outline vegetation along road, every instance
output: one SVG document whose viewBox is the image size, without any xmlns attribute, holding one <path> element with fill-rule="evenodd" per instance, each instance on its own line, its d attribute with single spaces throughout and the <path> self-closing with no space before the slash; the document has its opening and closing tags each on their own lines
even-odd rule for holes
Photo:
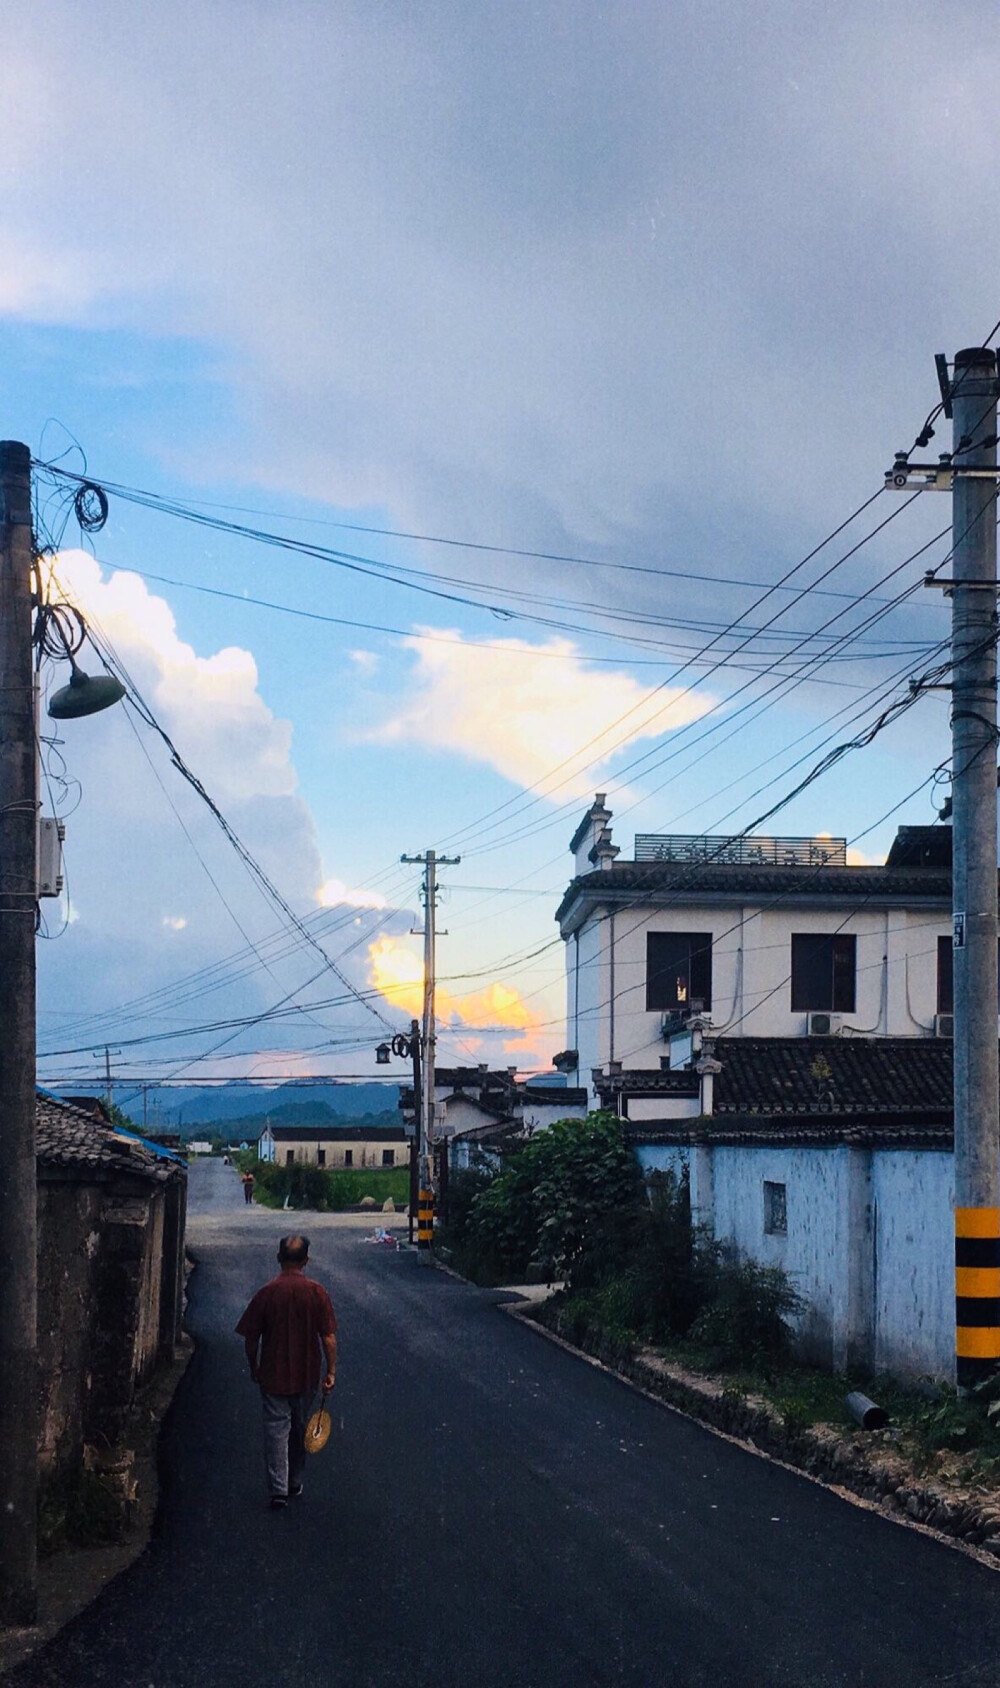
<svg viewBox="0 0 1000 1688">
<path fill-rule="evenodd" d="M 258 1404 L 233 1327 L 250 1292 L 272 1273 L 276 1242 L 288 1216 L 244 1207 L 236 1175 L 216 1161 L 192 1167 L 191 1244 L 197 1258 L 188 1319 L 198 1347 L 164 1431 L 165 1486 L 157 1532 L 147 1553 L 9 1682 L 65 1688 L 330 1688 L 602 1688 L 602 1684 L 865 1685 L 996 1683 L 1000 1653 L 1000 1579 L 971 1558 L 859 1508 L 667 1411 L 497 1310 L 500 1292 L 480 1291 L 436 1270 L 416 1253 L 367 1244 L 362 1229 L 329 1215 L 310 1218 L 315 1273 L 331 1288 L 341 1320 L 341 1357 L 331 1444 L 308 1464 L 306 1496 L 282 1514 L 265 1509 Z"/>
</svg>

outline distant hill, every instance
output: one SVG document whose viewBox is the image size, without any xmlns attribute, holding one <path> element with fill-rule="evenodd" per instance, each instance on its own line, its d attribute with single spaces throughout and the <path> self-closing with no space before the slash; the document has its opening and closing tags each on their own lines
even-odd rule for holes
<svg viewBox="0 0 1000 1688">
<path fill-rule="evenodd" d="M 400 1126 L 400 1115 L 397 1109 L 354 1115 L 339 1113 L 324 1103 L 295 1103 L 285 1105 L 259 1113 L 228 1119 L 205 1122 L 198 1127 L 199 1132 L 228 1136 L 230 1140 L 253 1141 L 260 1136 L 268 1122 L 276 1126 L 342 1126 L 346 1124 L 380 1128 Z"/>
<path fill-rule="evenodd" d="M 333 1114 L 353 1119 L 369 1114 L 391 1112 L 395 1123 L 400 1082 L 288 1083 L 269 1088 L 237 1081 L 223 1086 L 205 1086 L 150 1088 L 148 1096 L 148 1129 L 178 1132 L 184 1137 L 203 1135 L 207 1123 L 217 1124 L 225 1135 L 234 1121 L 271 1115 L 272 1119 L 285 1106 L 327 1108 Z M 139 1123 L 142 1119 L 142 1101 L 134 1093 L 116 1085 L 116 1101 Z M 104 1086 L 93 1086 L 94 1095 L 104 1095 Z M 325 1116 L 321 1114 L 315 1123 L 322 1123 Z M 304 1116 L 299 1116 L 299 1123 L 306 1123 Z M 79 1086 L 79 1094 L 88 1087 Z"/>
</svg>

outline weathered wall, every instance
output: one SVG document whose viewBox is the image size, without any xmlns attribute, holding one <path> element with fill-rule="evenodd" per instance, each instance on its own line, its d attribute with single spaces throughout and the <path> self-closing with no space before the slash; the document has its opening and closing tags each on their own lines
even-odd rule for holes
<svg viewBox="0 0 1000 1688">
<path fill-rule="evenodd" d="M 262 1141 L 258 1146 L 260 1160 L 273 1160 L 279 1167 L 288 1164 L 288 1153 L 293 1153 L 294 1164 L 318 1165 L 319 1150 L 325 1151 L 325 1165 L 327 1169 L 345 1167 L 347 1151 L 351 1152 L 353 1167 L 382 1167 L 383 1150 L 394 1151 L 394 1166 L 404 1166 L 408 1164 L 409 1151 L 408 1140 L 404 1138 L 377 1142 L 359 1137 L 355 1139 L 314 1141 L 302 1140 L 277 1141 L 271 1153 L 270 1146 Z M 474 1119 L 470 1119 L 469 1124 L 483 1124 L 484 1117 L 481 1111 L 476 1110 Z"/>
<path fill-rule="evenodd" d="M 171 1354 L 178 1333 L 183 1250 L 184 1182 L 130 1185 L 126 1191 L 62 1175 L 39 1179 L 39 1332 L 40 1462 L 43 1470 L 68 1469 L 79 1463 L 84 1443 L 113 1444 L 123 1428 L 136 1391 L 151 1375 L 160 1355 Z M 168 1191 L 173 1220 L 167 1224 Z"/>
<path fill-rule="evenodd" d="M 92 1266 L 100 1243 L 100 1194 L 95 1186 L 70 1183 L 41 1184 L 38 1193 L 38 1322 L 40 1425 L 39 1460 L 43 1472 L 78 1463 L 82 1454 L 85 1414 L 91 1374 L 90 1341 L 95 1312 Z"/>
<path fill-rule="evenodd" d="M 875 1217 L 875 1358 L 878 1369 L 950 1377 L 953 1370 L 955 1304 L 954 1299 L 954 1166 L 951 1152 L 898 1151 L 873 1155 L 873 1197 Z"/>
<path fill-rule="evenodd" d="M 798 1326 L 803 1353 L 837 1370 L 854 1363 L 898 1374 L 952 1378 L 954 1330 L 953 1155 L 940 1150 L 871 1149 L 840 1145 L 811 1148 L 752 1145 L 641 1145 L 636 1152 L 643 1169 L 690 1169 L 692 1209 L 698 1222 L 709 1226 L 718 1240 L 731 1242 L 740 1254 L 766 1265 L 781 1265 L 809 1305 Z M 768 1234 L 764 1228 L 764 1181 L 786 1185 L 787 1234 Z"/>
</svg>

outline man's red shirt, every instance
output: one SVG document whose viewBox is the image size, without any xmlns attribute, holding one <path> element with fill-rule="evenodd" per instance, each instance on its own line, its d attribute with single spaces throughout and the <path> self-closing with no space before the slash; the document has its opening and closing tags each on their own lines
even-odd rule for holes
<svg viewBox="0 0 1000 1688">
<path fill-rule="evenodd" d="M 337 1333 L 337 1320 L 329 1295 L 319 1283 L 296 1272 L 282 1272 L 256 1293 L 236 1326 L 237 1333 L 252 1342 L 260 1341 L 258 1380 L 266 1394 L 293 1395 L 314 1391 L 319 1383 L 321 1354 L 320 1338 Z"/>
</svg>

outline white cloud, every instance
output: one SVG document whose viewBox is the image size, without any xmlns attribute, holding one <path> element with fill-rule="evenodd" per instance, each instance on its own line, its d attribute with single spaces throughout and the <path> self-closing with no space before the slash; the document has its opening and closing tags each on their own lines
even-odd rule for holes
<svg viewBox="0 0 1000 1688">
<path fill-rule="evenodd" d="M 58 757 L 46 752 L 56 777 L 43 792 L 46 807 L 58 794 L 61 769 L 82 785 L 81 803 L 67 819 L 65 863 L 73 920 L 59 941 L 40 946 L 42 1024 L 73 1025 L 84 1013 L 107 1010 L 173 984 L 180 970 L 177 936 L 183 932 L 183 975 L 243 952 L 240 962 L 228 965 L 224 989 L 161 1004 L 157 1029 L 261 1012 L 317 971 L 320 958 L 311 947 L 279 933 L 286 921 L 262 896 L 204 804 L 173 767 L 164 743 L 120 706 L 87 719 L 55 723 L 43 715 L 43 734 L 59 738 Z M 55 573 L 67 597 L 107 639 L 183 757 L 287 901 L 303 916 L 315 921 L 318 908 L 345 903 L 344 917 L 325 917 L 319 928 L 332 957 L 358 940 L 354 920 L 371 921 L 383 898 L 347 890 L 325 872 L 311 813 L 298 792 L 289 725 L 275 717 L 260 694 L 253 655 L 233 646 L 203 656 L 179 637 L 170 606 L 131 573 L 104 576 L 92 556 L 73 550 L 59 555 Z M 374 1021 L 359 1006 L 301 1021 L 301 1040 L 314 1043 L 348 1024 L 370 1030 Z M 147 1055 L 157 1071 L 205 1042 L 194 1036 L 181 1045 L 153 1046 Z M 116 1043 L 144 1025 L 112 1016 L 104 1033 Z M 362 987 L 366 984 L 363 958 L 348 955 L 340 965 Z M 327 974 L 312 995 L 343 995 L 340 981 Z M 78 657 L 86 672 L 99 670 L 97 653 L 85 644 Z M 79 1038 L 45 1033 L 43 1047 L 75 1046 Z M 57 665 L 51 683 L 65 683 L 65 667 Z M 250 1048 L 268 1037 L 260 1031 L 250 1034 Z M 410 918 L 390 915 L 388 930 Z"/>
<path fill-rule="evenodd" d="M 683 696 L 681 687 L 658 690 L 642 686 L 626 673 L 588 667 L 570 640 L 554 638 L 539 646 L 520 639 L 480 642 L 449 629 L 445 638 L 431 641 L 416 637 L 402 641 L 416 658 L 412 696 L 369 736 L 381 743 L 406 742 L 484 762 L 515 783 L 527 787 L 539 782 L 542 793 L 558 800 L 592 794 L 594 775 L 622 748 L 641 739 L 657 737 L 701 716 L 713 700 L 699 692 Z M 606 783 L 615 790 L 613 775 Z"/>
</svg>

